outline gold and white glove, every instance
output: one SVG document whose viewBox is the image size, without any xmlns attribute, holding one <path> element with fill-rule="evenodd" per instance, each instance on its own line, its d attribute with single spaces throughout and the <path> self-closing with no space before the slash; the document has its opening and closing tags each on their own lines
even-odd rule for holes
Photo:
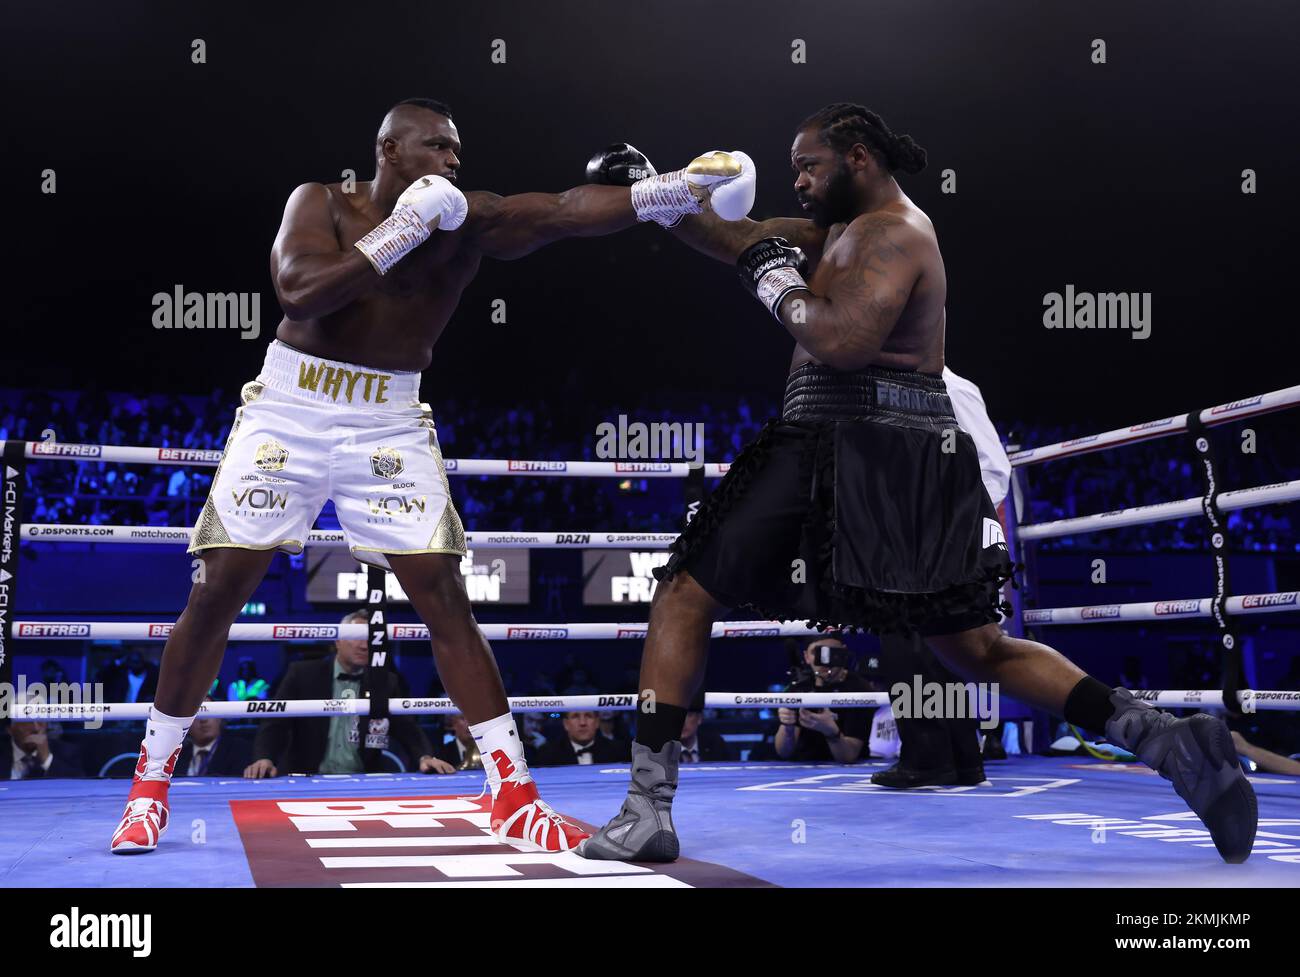
<svg viewBox="0 0 1300 977">
<path fill-rule="evenodd" d="M 438 175 L 427 175 L 412 183 L 398 199 L 392 214 L 353 245 L 367 258 L 378 273 L 383 275 L 408 253 L 428 239 L 434 229 L 450 231 L 460 227 L 467 217 L 468 204 L 464 194 L 450 181 Z"/>
<path fill-rule="evenodd" d="M 711 151 L 694 159 L 685 168 L 640 180 L 632 185 L 632 200 L 639 221 L 656 221 L 664 227 L 672 227 L 688 214 L 696 214 L 708 209 L 724 220 L 733 221 L 745 217 L 753 206 L 756 184 L 756 170 L 752 160 L 742 152 Z"/>
</svg>

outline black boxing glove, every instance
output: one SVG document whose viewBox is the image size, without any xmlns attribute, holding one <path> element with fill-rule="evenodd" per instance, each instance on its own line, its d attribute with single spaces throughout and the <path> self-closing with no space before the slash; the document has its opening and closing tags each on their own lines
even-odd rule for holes
<svg viewBox="0 0 1300 977">
<path fill-rule="evenodd" d="M 590 183 L 630 187 L 639 180 L 658 175 L 657 172 L 646 156 L 628 143 L 621 142 L 612 144 L 593 156 L 586 167 L 586 181 Z"/>
<path fill-rule="evenodd" d="M 779 308 L 783 299 L 795 291 L 810 291 L 803 277 L 807 269 L 807 259 L 802 250 L 780 237 L 769 237 L 755 243 L 744 250 L 737 260 L 739 274 L 747 289 L 760 300 L 780 322 Z"/>
</svg>

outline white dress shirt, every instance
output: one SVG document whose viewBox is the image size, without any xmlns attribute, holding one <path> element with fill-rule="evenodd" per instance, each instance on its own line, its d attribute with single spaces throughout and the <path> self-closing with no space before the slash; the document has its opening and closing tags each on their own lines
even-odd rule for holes
<svg viewBox="0 0 1300 977">
<path fill-rule="evenodd" d="M 128 671 L 127 675 L 128 683 L 127 701 L 133 703 L 138 702 L 140 693 L 144 684 L 147 674 L 143 672 L 137 675 L 136 673 Z"/>
<path fill-rule="evenodd" d="M 570 738 L 570 743 L 576 756 L 576 762 L 580 765 L 589 765 L 594 763 L 593 757 L 590 751 L 594 746 L 595 739 L 585 744 L 574 741 Z M 580 752 L 584 750 L 588 752 Z"/>
<path fill-rule="evenodd" d="M 684 763 L 699 763 L 703 761 L 700 752 L 701 745 L 697 734 L 693 739 L 689 746 L 682 740 L 682 749 L 679 762 Z"/>
<path fill-rule="evenodd" d="M 995 507 L 1001 503 L 1008 493 L 1011 470 L 1011 465 L 997 432 L 989 417 L 979 388 L 972 382 L 956 374 L 945 365 L 942 373 L 959 426 L 971 436 L 976 446 L 984 485 Z"/>
<path fill-rule="evenodd" d="M 200 758 L 200 752 L 207 752 L 207 763 L 211 763 L 212 755 L 217 747 L 220 737 L 218 737 L 205 745 L 201 747 L 193 744 L 189 764 L 187 768 L 186 776 L 199 776 L 199 769 L 198 762 Z"/>
</svg>

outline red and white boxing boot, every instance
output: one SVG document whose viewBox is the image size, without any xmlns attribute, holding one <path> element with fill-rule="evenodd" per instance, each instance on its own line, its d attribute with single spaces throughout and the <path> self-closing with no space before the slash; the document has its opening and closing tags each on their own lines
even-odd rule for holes
<svg viewBox="0 0 1300 977">
<path fill-rule="evenodd" d="M 485 765 L 493 792 L 493 801 L 490 820 L 491 831 L 498 840 L 526 850 L 557 853 L 574 850 L 590 834 L 558 814 L 544 801 L 540 799 L 537 787 L 522 757 L 512 759 L 502 750 L 494 750 Z"/>
<path fill-rule="evenodd" d="M 149 717 L 125 811 L 110 841 L 110 851 L 119 854 L 146 853 L 155 849 L 166 830 L 169 818 L 168 790 L 173 772 L 181 751 L 181 745 L 193 719 L 172 717 L 151 707 Z"/>
<path fill-rule="evenodd" d="M 109 851 L 119 854 L 132 854 L 153 851 L 165 832 L 169 822 L 168 790 L 172 773 L 180 752 L 180 747 L 176 748 L 165 764 L 149 760 L 146 745 L 142 745 L 125 811 L 112 837 Z"/>
<path fill-rule="evenodd" d="M 513 716 L 508 711 L 492 719 L 470 725 L 469 729 L 479 749 L 492 799 L 490 830 L 498 840 L 521 850 L 559 853 L 572 850 L 590 834 L 563 818 L 541 799 L 524 757 L 524 748 Z"/>
</svg>

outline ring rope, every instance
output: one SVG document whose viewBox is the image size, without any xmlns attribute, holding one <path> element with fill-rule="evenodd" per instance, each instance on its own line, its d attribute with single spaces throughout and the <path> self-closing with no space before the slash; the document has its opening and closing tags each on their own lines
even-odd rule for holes
<svg viewBox="0 0 1300 977">
<path fill-rule="evenodd" d="M 1095 514 L 1019 526 L 1019 535 L 1022 540 L 1042 539 L 1194 517 L 1203 515 L 1203 497 L 1159 503 Z M 1225 512 L 1260 506 L 1285 503 L 1300 500 L 1300 479 L 1265 486 L 1221 492 L 1216 497 L 1219 508 Z"/>
<path fill-rule="evenodd" d="M 472 476 L 495 475 L 534 477 L 639 477 L 686 478 L 701 467 L 705 478 L 720 478 L 730 469 L 730 463 L 706 463 L 702 466 L 687 462 L 647 461 L 560 461 L 517 459 L 444 459 L 446 474 Z M 216 468 L 224 452 L 213 449 L 166 448 L 43 441 L 0 441 L 0 453 L 7 444 L 22 445 L 25 458 L 29 460 L 109 462 L 131 464 L 185 466 Z"/>
<path fill-rule="evenodd" d="M 370 700 L 363 698 L 333 699 L 213 701 L 202 703 L 198 715 L 224 719 L 299 718 L 341 715 L 369 715 Z M 839 693 L 817 692 L 783 693 L 709 692 L 704 696 L 704 708 L 714 710 L 789 708 L 877 708 L 890 705 L 889 693 Z M 9 707 L 13 721 L 69 720 L 131 721 L 149 719 L 150 703 L 16 702 Z M 629 693 L 511 697 L 508 701 L 511 712 L 604 711 L 635 712 L 639 707 L 638 695 Z M 1134 697 L 1163 708 L 1200 708 L 1217 705 L 1222 690 L 1137 690 Z M 1243 710 L 1300 711 L 1300 691 L 1243 690 L 1238 697 Z M 387 707 L 392 715 L 453 715 L 460 711 L 450 698 L 389 698 Z"/>
<path fill-rule="evenodd" d="M 1080 624 L 1105 623 L 1119 621 L 1158 621 L 1213 617 L 1213 598 L 1188 599 L 1051 608 L 1030 608 L 1022 611 L 1025 625 Z M 1300 608 L 1300 591 L 1231 596 L 1225 602 L 1226 613 L 1230 615 L 1247 615 L 1293 611 Z"/>
<path fill-rule="evenodd" d="M 1185 413 L 1161 419 L 1047 445 L 1015 451 L 1009 454 L 1011 464 L 1016 467 L 1099 451 L 1186 432 L 1189 414 Z M 1205 426 L 1216 426 L 1300 405 L 1300 384 L 1198 411 L 1201 421 Z"/>
<path fill-rule="evenodd" d="M 165 641 L 172 631 L 174 622 L 32 621 L 14 621 L 13 637 L 30 640 L 82 640 Z M 479 628 L 489 641 L 535 640 L 643 640 L 649 626 L 644 622 L 617 623 L 582 622 L 578 623 L 480 623 Z M 366 623 L 332 624 L 330 623 L 235 623 L 230 629 L 228 641 L 307 641 L 364 640 L 370 635 Z M 751 621 L 723 621 L 713 623 L 711 638 L 794 637 L 814 636 L 821 633 L 801 622 Z M 387 638 L 391 641 L 429 641 L 428 628 L 422 623 L 388 623 Z"/>
<path fill-rule="evenodd" d="M 584 532 L 473 531 L 465 533 L 467 545 L 511 549 L 595 549 L 616 548 L 667 549 L 677 537 L 677 533 L 588 531 Z M 188 527 L 174 527 L 48 523 L 25 523 L 20 526 L 20 538 L 29 542 L 188 545 L 193 530 Z M 311 530 L 305 544 L 314 547 L 347 549 L 347 545 L 342 530 Z"/>
<path fill-rule="evenodd" d="M 467 544 L 487 547 L 531 549 L 628 548 L 667 549 L 678 534 L 639 532 L 536 532 L 527 530 L 507 532 L 477 531 L 466 533 Z M 1019 533 L 1022 540 L 1033 540 L 1157 523 L 1202 515 L 1202 498 L 1198 497 L 1020 526 Z M 191 528 L 171 527 L 50 523 L 25 523 L 20 526 L 20 539 L 36 542 L 87 542 L 102 543 L 189 544 Z M 1300 479 L 1286 482 L 1220 493 L 1216 499 L 1223 512 L 1300 500 Z M 327 548 L 347 548 L 342 530 L 311 530 L 306 545 Z"/>
</svg>

